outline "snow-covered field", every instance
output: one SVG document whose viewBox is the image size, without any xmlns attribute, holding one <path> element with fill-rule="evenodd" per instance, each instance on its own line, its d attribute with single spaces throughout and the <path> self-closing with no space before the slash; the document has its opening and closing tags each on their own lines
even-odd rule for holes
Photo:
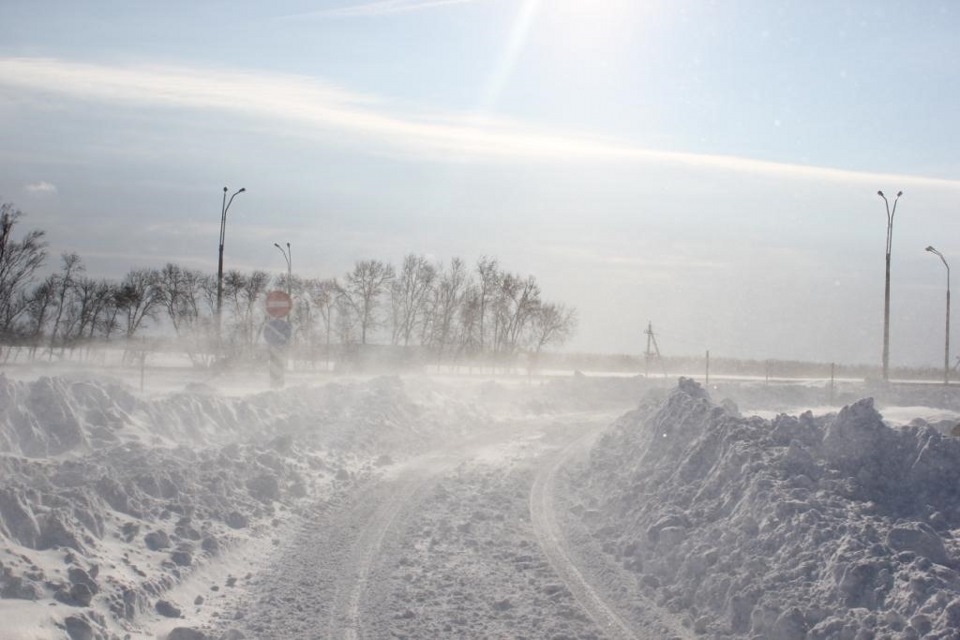
<svg viewBox="0 0 960 640">
<path fill-rule="evenodd" d="M 723 383 L 704 390 L 694 382 L 577 375 L 550 380 L 400 377 L 326 381 L 255 393 L 254 384 L 222 386 L 167 381 L 163 392 L 92 375 L 31 376 L 0 377 L 0 638 L 549 638 L 957 638 L 960 616 L 960 440 L 947 435 L 959 419 L 960 398 L 944 388 L 868 391 L 848 383 L 829 394 L 823 387 Z"/>
</svg>

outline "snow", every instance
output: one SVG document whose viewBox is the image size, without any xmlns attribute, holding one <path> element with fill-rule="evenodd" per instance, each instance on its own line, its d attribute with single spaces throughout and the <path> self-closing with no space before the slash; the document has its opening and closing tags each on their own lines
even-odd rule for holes
<svg viewBox="0 0 960 640">
<path fill-rule="evenodd" d="M 886 425 L 868 397 L 831 414 L 745 418 L 713 403 L 707 393 L 691 380 L 682 380 L 664 404 L 657 401 L 623 416 L 570 479 L 576 497 L 573 509 L 597 546 L 635 577 L 647 597 L 684 616 L 692 628 L 713 637 L 816 638 L 903 637 L 956 638 L 960 609 L 960 543 L 960 442 L 919 421 L 899 430 Z"/>
<path fill-rule="evenodd" d="M 431 415 L 429 405 L 410 402 L 396 378 L 258 394 L 241 398 L 221 396 L 200 388 L 155 399 L 142 399 L 119 383 L 44 377 L 28 382 L 0 377 L 0 472 L 4 480 L 0 493 L 0 534 L 3 540 L 0 588 L 9 602 L 49 602 L 49 607 L 17 607 L 18 635 L 31 638 L 54 621 L 60 625 L 71 615 L 120 635 L 137 634 L 175 586 L 183 591 L 186 578 L 211 565 L 225 566 L 224 551 L 247 552 L 264 538 L 271 539 L 308 502 L 324 500 L 371 470 L 384 450 L 400 453 L 432 434 L 469 427 L 470 416 L 458 421 L 458 402 L 441 402 L 442 420 Z"/>
<path fill-rule="evenodd" d="M 242 378 L 201 383 L 171 379 L 145 393 L 115 377 L 76 374 L 0 377 L 0 606 L 4 638 L 514 637 L 543 638 L 743 637 L 772 638 L 956 638 L 960 607 L 960 440 L 948 436 L 960 415 L 958 396 L 942 387 L 868 389 L 848 381 L 838 386 L 719 382 L 706 389 L 694 382 L 578 375 L 550 379 L 395 376 L 361 379 L 329 378 L 264 393 Z"/>
</svg>

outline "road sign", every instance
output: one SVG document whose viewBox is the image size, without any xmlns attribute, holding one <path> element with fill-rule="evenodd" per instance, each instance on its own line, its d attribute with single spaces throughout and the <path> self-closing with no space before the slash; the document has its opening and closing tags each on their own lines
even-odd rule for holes
<svg viewBox="0 0 960 640">
<path fill-rule="evenodd" d="M 282 318 L 288 315 L 292 307 L 292 299 L 287 293 L 277 290 L 269 291 L 266 297 L 266 308 L 268 315 L 274 318 Z"/>
<path fill-rule="evenodd" d="M 289 341 L 291 336 L 292 330 L 290 323 L 280 318 L 276 318 L 269 321 L 265 326 L 263 330 L 263 336 L 268 345 L 272 347 L 284 347 Z"/>
</svg>

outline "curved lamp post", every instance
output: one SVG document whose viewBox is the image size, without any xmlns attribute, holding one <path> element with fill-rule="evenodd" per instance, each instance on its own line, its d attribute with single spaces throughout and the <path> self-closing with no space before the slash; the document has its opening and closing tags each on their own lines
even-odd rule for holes
<svg viewBox="0 0 960 640">
<path fill-rule="evenodd" d="M 292 283 L 292 252 L 290 243 L 286 242 L 286 250 L 278 243 L 274 243 L 274 246 L 280 250 L 286 262 L 288 269 L 288 276 L 286 289 L 287 294 L 290 295 Z"/>
<path fill-rule="evenodd" d="M 225 235 L 225 228 L 227 213 L 230 206 L 235 196 L 241 193 L 245 192 L 245 188 L 241 188 L 230 196 L 228 201 L 227 196 L 228 189 L 225 185 L 223 189 L 223 198 L 221 216 L 219 243 L 218 271 L 217 280 L 217 304 L 216 308 L 218 349 L 219 350 L 222 344 L 221 337 L 222 315 L 223 268 L 223 262 Z"/>
<path fill-rule="evenodd" d="M 889 381 L 889 328 L 890 306 L 890 275 L 891 265 L 892 231 L 897 202 L 902 195 L 902 191 L 898 192 L 892 208 L 882 191 L 877 191 L 878 195 L 884 200 L 886 206 L 887 220 L 886 255 L 885 287 L 884 306 L 883 349 L 882 359 L 883 377 L 884 381 Z"/>
<path fill-rule="evenodd" d="M 944 385 L 949 384 L 949 371 L 950 325 L 950 267 L 942 253 L 937 250 L 932 246 L 927 246 L 926 251 L 932 253 L 940 258 L 946 269 L 947 277 L 946 300 L 946 326 L 945 341 L 944 364 Z"/>
</svg>

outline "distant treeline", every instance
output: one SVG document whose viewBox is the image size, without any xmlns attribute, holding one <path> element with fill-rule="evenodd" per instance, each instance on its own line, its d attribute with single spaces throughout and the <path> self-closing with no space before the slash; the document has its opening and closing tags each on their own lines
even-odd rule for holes
<svg viewBox="0 0 960 640">
<path fill-rule="evenodd" d="M 291 323 L 293 346 L 313 353 L 372 342 L 414 348 L 440 362 L 469 357 L 508 359 L 522 351 L 538 353 L 546 346 L 565 343 L 577 326 L 576 310 L 563 304 L 543 301 L 537 279 L 504 271 L 495 259 L 484 257 L 471 267 L 458 257 L 443 265 L 415 255 L 406 256 L 399 268 L 379 260 L 360 260 L 344 277 L 324 279 L 231 270 L 223 273 L 220 329 L 217 324 L 217 276 L 169 263 L 160 269 L 133 268 L 120 281 L 88 278 L 80 255 L 64 252 L 57 271 L 38 281 L 37 275 L 48 259 L 44 231 L 30 230 L 15 240 L 13 232 L 23 214 L 8 203 L 0 205 L 0 341 L 8 345 L 28 345 L 35 356 L 36 350 L 73 349 L 95 341 L 135 338 L 150 326 L 158 333 L 175 334 L 179 343 L 195 362 L 206 364 L 216 352 L 238 359 L 257 350 L 266 321 L 265 295 L 273 288 L 289 292 L 295 304 L 287 319 Z"/>
</svg>

